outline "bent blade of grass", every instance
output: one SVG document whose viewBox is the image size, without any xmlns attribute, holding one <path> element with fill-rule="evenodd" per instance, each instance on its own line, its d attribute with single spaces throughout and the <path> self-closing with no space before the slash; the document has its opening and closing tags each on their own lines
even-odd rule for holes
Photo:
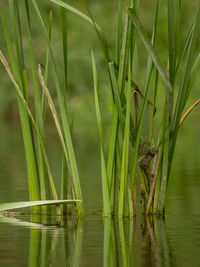
<svg viewBox="0 0 200 267">
<path fill-rule="evenodd" d="M 88 16 L 77 9 L 66 3 L 60 0 L 48 0 L 55 4 L 68 10 L 82 18 L 94 26 L 94 24 L 91 18 L 89 17 Z M 95 25 L 98 27 L 100 26 Z"/>
<path fill-rule="evenodd" d="M 146 48 L 148 52 L 151 56 L 154 63 L 159 72 L 160 76 L 162 77 L 163 81 L 170 93 L 172 93 L 172 87 L 168 77 L 166 73 L 163 68 L 162 64 L 161 64 L 159 59 L 156 54 L 153 47 L 148 39 L 144 30 L 138 18 L 135 13 L 134 9 L 129 8 L 128 11 L 129 16 L 133 24 L 137 30 L 140 37 Z"/>
<path fill-rule="evenodd" d="M 97 121 L 99 132 L 100 141 L 101 145 L 101 170 L 102 182 L 103 198 L 104 216 L 109 216 L 111 215 L 110 202 L 109 194 L 108 181 L 106 168 L 104 152 L 103 132 L 102 125 L 101 114 L 99 102 L 98 89 L 98 79 L 97 75 L 96 64 L 93 52 L 92 50 L 92 62 L 93 72 L 94 86 L 94 90 L 95 104 Z"/>
<path fill-rule="evenodd" d="M 81 202 L 81 200 L 76 200 L 72 199 L 74 200 L 54 200 L 36 201 L 32 201 L 18 202 L 4 203 L 0 203 L 0 212 L 8 210 L 13 210 L 32 207 L 38 206 L 51 205 L 69 204 L 76 204 L 77 202 Z"/>
<path fill-rule="evenodd" d="M 52 190 L 52 195 L 53 193 L 54 200 L 56 200 L 58 199 L 55 187 L 48 162 L 45 148 L 43 144 L 43 140 L 42 138 L 39 130 L 33 116 L 27 103 L 12 73 L 9 67 L 8 63 L 5 58 L 3 54 L 0 49 L 0 59 L 6 70 L 14 86 L 19 97 L 22 102 L 25 109 L 33 124 L 39 137 L 43 151 L 43 154 L 46 162 L 48 173 L 49 171 L 49 177 Z"/>
<path fill-rule="evenodd" d="M 179 124 L 179 127 L 181 127 L 181 126 L 185 120 L 194 109 L 200 102 L 200 99 L 196 101 L 185 113 L 182 117 Z"/>
<path fill-rule="evenodd" d="M 69 169 L 70 169 L 70 164 L 67 149 L 64 138 L 61 127 L 60 125 L 61 125 L 59 121 L 59 117 L 57 112 L 52 98 L 46 85 L 45 84 L 44 78 L 42 74 L 41 65 L 39 65 L 38 68 L 39 77 L 41 84 L 43 90 L 46 96 L 51 112 L 54 120 L 61 144 L 63 150 L 64 156 L 65 154 L 65 159 Z"/>
<path fill-rule="evenodd" d="M 70 172 L 71 172 L 70 162 L 68 154 L 67 149 L 62 131 L 60 122 L 59 121 L 59 117 L 57 112 L 52 98 L 46 85 L 45 84 L 45 79 L 43 76 L 41 68 L 41 65 L 39 65 L 38 68 L 38 72 L 41 85 L 44 93 L 46 97 L 52 114 L 55 124 L 58 134 L 61 143 L 63 155 L 62 170 L 61 189 L 61 197 L 67 196 L 67 191 L 70 189 L 66 187 L 70 185 L 71 183 L 72 187 L 71 191 L 74 192 L 72 177 Z M 69 181 L 68 182 L 68 177 L 71 180 Z M 62 214 L 64 210 L 62 207 Z M 68 175 L 65 173 L 68 172 Z"/>
</svg>

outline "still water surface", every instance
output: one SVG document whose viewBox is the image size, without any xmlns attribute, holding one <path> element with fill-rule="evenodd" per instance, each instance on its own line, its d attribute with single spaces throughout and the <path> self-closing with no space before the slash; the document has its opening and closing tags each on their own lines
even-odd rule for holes
<svg viewBox="0 0 200 267">
<path fill-rule="evenodd" d="M 79 221 L 72 217 L 58 219 L 54 216 L 50 217 L 23 215 L 15 215 L 11 217 L 0 216 L 0 266 L 34 266 L 92 266 L 167 266 L 200 266 L 200 171 L 197 160 L 191 159 L 183 164 L 175 162 L 167 197 L 167 205 L 165 218 L 152 217 L 146 218 L 142 216 L 132 219 L 116 220 L 102 219 L 101 204 L 102 206 L 98 152 L 87 146 L 91 161 L 88 165 L 91 168 L 85 168 L 87 159 L 82 155 L 86 148 L 83 144 L 79 156 L 83 190 L 86 209 L 85 219 Z M 0 166 L 0 202 L 28 200 L 27 185 L 23 149 L 19 133 L 15 131 L 14 126 L 6 126 L 0 130 L 1 141 Z M 53 159 L 54 174 L 58 174 L 60 158 Z M 58 144 L 52 140 L 50 153 L 55 153 Z"/>
</svg>

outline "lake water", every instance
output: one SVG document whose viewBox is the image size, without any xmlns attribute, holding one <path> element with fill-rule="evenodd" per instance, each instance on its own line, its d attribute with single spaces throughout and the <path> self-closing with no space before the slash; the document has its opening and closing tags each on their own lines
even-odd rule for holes
<svg viewBox="0 0 200 267">
<path fill-rule="evenodd" d="M 14 214 L 10 217 L 0 216 L 0 266 L 4 267 L 17 266 L 83 266 L 87 267 L 104 266 L 171 266 L 175 267 L 200 266 L 200 170 L 198 157 L 189 157 L 191 151 L 187 150 L 188 155 L 184 156 L 189 160 L 177 156 L 175 160 L 167 196 L 166 217 L 147 217 L 139 216 L 130 220 L 126 219 L 122 220 L 103 219 L 101 209 L 102 205 L 98 151 L 94 143 L 87 144 L 76 141 L 80 149 L 78 155 L 86 213 L 85 219 L 79 221 L 72 217 L 56 218 L 56 216 L 47 217 Z M 0 132 L 0 179 L 1 183 L 0 192 L 0 202 L 19 201 L 28 199 L 26 172 L 24 154 L 20 131 L 16 125 L 2 125 Z M 54 171 L 54 176 L 59 176 L 60 170 L 59 142 L 53 138 L 54 134 L 50 132 L 49 136 L 51 143 L 48 153 L 59 155 L 51 160 Z"/>
</svg>

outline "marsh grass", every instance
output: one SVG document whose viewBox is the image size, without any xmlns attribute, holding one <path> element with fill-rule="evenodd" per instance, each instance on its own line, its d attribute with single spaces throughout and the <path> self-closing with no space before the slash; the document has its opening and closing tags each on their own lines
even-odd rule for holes
<svg viewBox="0 0 200 267">
<path fill-rule="evenodd" d="M 150 41 L 139 19 L 139 2 L 130 3 L 130 7 L 123 11 L 124 19 L 122 24 L 122 2 L 118 1 L 118 25 L 116 49 L 117 55 L 116 60 L 106 56 L 107 71 L 110 78 L 110 89 L 112 93 L 112 104 L 113 108 L 111 134 L 109 150 L 107 157 L 103 152 L 103 167 L 102 171 L 104 210 L 104 215 L 108 216 L 117 210 L 119 217 L 126 216 L 133 216 L 138 209 L 148 215 L 149 213 L 160 214 L 165 213 L 165 200 L 176 143 L 180 126 L 188 115 L 198 105 L 199 99 L 183 114 L 197 71 L 193 71 L 199 63 L 199 52 L 197 45 L 200 26 L 200 4 L 197 5 L 197 9 L 192 26 L 189 31 L 183 47 L 179 44 L 178 32 L 181 28 L 179 18 L 181 14 L 181 2 L 168 1 L 168 22 L 166 26 L 168 30 L 168 66 L 164 67 L 161 62 L 155 48 L 155 43 L 159 42 L 157 35 L 159 24 L 160 0 L 155 3 L 155 18 L 152 27 L 152 36 Z M 138 61 L 139 55 L 138 44 L 145 47 L 148 54 L 146 69 L 143 76 L 144 88 L 139 88 L 134 81 L 139 78 L 134 75 L 140 68 Z M 103 129 L 100 109 L 101 101 L 97 96 L 98 87 L 96 66 L 93 54 L 92 60 L 94 80 L 95 98 L 98 125 L 100 126 L 101 154 L 104 150 Z M 164 110 L 157 110 L 156 106 L 158 90 L 165 90 Z M 158 135 L 153 134 L 156 112 L 163 112 L 163 117 Z M 103 54 L 109 55 L 109 51 L 105 51 L 106 44 L 100 32 L 95 28 L 101 44 Z M 158 80 L 162 80 L 162 88 L 158 88 Z M 138 99 L 142 95 L 142 101 L 139 108 Z M 89 14 L 95 25 L 94 19 L 89 10 Z M 184 65 L 184 70 L 180 70 L 180 65 Z M 154 88 L 152 84 L 153 77 L 155 81 Z M 107 165 L 107 176 L 104 170 Z M 138 207 L 134 208 L 137 202 Z M 116 169 L 121 170 L 116 173 Z"/>
<path fill-rule="evenodd" d="M 70 198 L 82 200 L 82 196 L 76 159 L 71 136 L 70 125 L 67 113 L 67 102 L 66 98 L 67 84 L 67 26 L 66 11 L 61 9 L 61 15 L 64 72 L 63 70 L 64 86 L 62 87 L 51 45 L 52 19 L 52 12 L 50 11 L 48 28 L 44 22 L 40 10 L 36 1 L 29 1 L 25 0 L 20 3 L 15 0 L 9 0 L 9 6 L 12 32 L 10 31 L 7 20 L 4 18 L 3 6 L 0 10 L 0 15 L 7 47 L 7 53 L 11 64 L 11 68 L 3 53 L 1 52 L 1 60 L 16 90 L 22 129 L 27 164 L 30 199 L 32 201 L 29 206 L 35 211 L 39 212 L 40 208 L 35 201 L 43 201 L 53 199 L 58 202 L 59 198 L 51 170 L 46 150 L 47 144 L 45 130 L 45 117 L 47 107 L 46 102 L 49 104 L 55 123 L 56 128 L 60 139 L 63 152 L 61 197 L 65 199 Z M 44 74 L 38 64 L 42 62 L 37 62 L 36 52 L 34 48 L 32 28 L 32 13 L 30 13 L 30 9 L 35 11 L 35 15 L 38 19 L 46 41 L 46 57 L 42 61 L 46 63 Z M 49 78 L 49 65 L 50 59 L 54 75 L 55 84 L 59 105 L 61 121 L 60 120 L 47 86 Z M 30 107 L 31 102 L 30 97 L 30 78 L 27 76 L 31 76 L 34 98 L 34 116 Z M 84 212 L 83 208 L 82 201 L 74 201 L 77 208 L 78 215 L 82 216 Z M 21 17 L 22 13 L 26 15 L 25 25 L 22 26 L 26 31 L 27 43 L 22 32 Z M 26 57 L 24 48 L 28 44 L 28 54 L 29 58 Z M 42 212 L 46 212 L 50 211 L 47 205 L 42 208 Z M 67 203 L 67 201 L 59 202 L 54 205 Z M 61 215 L 61 210 L 58 206 L 57 213 Z M 31 68 L 31 74 L 26 70 Z M 62 209 L 62 213 L 67 211 Z"/>
<path fill-rule="evenodd" d="M 140 211 L 147 215 L 151 213 L 162 215 L 165 211 L 165 200 L 179 129 L 185 119 L 198 104 L 198 100 L 184 113 L 185 108 L 200 66 L 200 52 L 197 47 L 200 24 L 200 4 L 197 4 L 196 14 L 191 14 L 193 21 L 183 45 L 180 41 L 179 34 L 181 30 L 180 18 L 182 11 L 181 1 L 167 0 L 167 22 L 165 26 L 168 31 L 167 55 L 164 65 L 157 52 L 156 46 L 160 41 L 158 37 L 158 31 L 160 27 L 160 18 L 161 0 L 155 1 L 155 13 L 152 28 L 151 39 L 147 34 L 140 20 L 140 0 L 130 1 L 128 8 L 123 9 L 122 0 L 115 1 L 118 8 L 115 52 L 110 50 L 104 37 L 105 33 L 97 23 L 86 0 L 84 2 L 88 16 L 62 0 L 49 0 L 56 6 L 60 8 L 63 63 L 63 71 L 62 76 L 64 81 L 62 85 L 51 43 L 52 13 L 50 11 L 48 28 L 45 23 L 39 6 L 36 0 L 23 1 L 27 19 L 26 26 L 34 92 L 35 118 L 30 110 L 29 88 L 26 67 L 26 57 L 24 53 L 24 42 L 22 35 L 20 16 L 21 5 L 15 0 L 10 0 L 9 4 L 11 16 L 12 34 L 9 30 L 1 8 L 1 19 L 11 67 L 10 71 L 3 55 L 2 57 L 12 81 L 16 88 L 27 162 L 31 200 L 47 199 L 51 193 L 55 200 L 59 199 L 54 186 L 46 153 L 45 116 L 47 103 L 50 108 L 61 143 L 63 156 L 62 165 L 63 174 L 62 179 L 61 197 L 82 200 L 82 196 L 78 169 L 71 134 L 70 120 L 68 117 L 66 96 L 68 75 L 68 54 L 67 41 L 68 37 L 67 22 L 68 11 L 88 22 L 88 27 L 93 27 L 97 37 L 105 62 L 111 96 L 112 123 L 110 129 L 110 141 L 108 147 L 105 147 L 104 123 L 102 113 L 101 87 L 98 80 L 98 73 L 102 70 L 96 65 L 95 54 L 92 50 L 92 65 L 94 84 L 94 98 L 100 141 L 101 172 L 104 216 L 111 216 L 117 212 L 119 217 L 136 215 Z M 36 59 L 32 38 L 32 24 L 30 8 L 34 10 L 46 41 L 46 63 L 44 72 Z M 53 71 L 59 109 L 58 114 L 48 88 L 49 74 L 49 65 Z M 84 214 L 82 203 L 77 201 L 78 215 Z M 141 68 L 139 61 L 146 61 L 146 68 Z M 158 113 L 163 117 L 159 122 L 156 117 Z M 33 126 L 37 134 L 35 139 L 33 133 Z M 157 96 L 162 90 L 162 99 Z M 143 54 L 145 48 L 147 55 L 146 59 Z M 114 59 L 111 55 L 115 55 Z"/>
</svg>

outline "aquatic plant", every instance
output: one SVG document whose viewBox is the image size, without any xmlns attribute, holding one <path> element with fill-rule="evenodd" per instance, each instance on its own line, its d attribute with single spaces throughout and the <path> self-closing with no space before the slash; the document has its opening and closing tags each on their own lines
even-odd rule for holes
<svg viewBox="0 0 200 267">
<path fill-rule="evenodd" d="M 166 59 L 167 64 L 164 68 L 154 46 L 159 42 L 157 35 L 159 27 L 160 0 L 155 2 L 155 12 L 151 41 L 147 35 L 139 19 L 140 7 L 139 0 L 130 0 L 130 6 L 123 11 L 122 0 L 118 0 L 118 15 L 117 22 L 118 28 L 116 36 L 116 53 L 110 51 L 104 37 L 104 32 L 96 22 L 86 0 L 84 2 L 88 12 L 88 16 L 69 5 L 59 0 L 50 1 L 68 10 L 81 17 L 93 25 L 104 57 L 108 76 L 110 81 L 108 85 L 111 91 L 112 123 L 110 131 L 110 141 L 107 155 L 105 145 L 101 106 L 102 101 L 99 95 L 98 74 L 94 53 L 92 51 L 92 63 L 94 82 L 94 93 L 96 114 L 100 140 L 101 169 L 104 216 L 111 216 L 117 210 L 119 217 L 135 215 L 141 207 L 146 215 L 150 213 L 163 214 L 165 209 L 165 198 L 179 129 L 183 121 L 199 102 L 197 101 L 183 114 L 192 87 L 200 65 L 200 55 L 198 49 L 196 48 L 200 24 L 200 6 L 198 3 L 196 13 L 183 46 L 179 38 L 180 22 L 182 2 L 169 0 L 167 2 L 168 13 L 167 17 L 168 39 L 168 55 Z M 145 60 L 143 54 L 144 46 L 147 52 L 147 59 L 146 70 L 140 68 L 139 59 Z M 163 113 L 159 128 L 157 127 L 158 121 L 155 115 Z M 162 99 L 158 98 L 159 90 L 163 90 Z M 139 86 L 140 75 L 145 83 Z M 115 58 L 111 58 L 111 54 L 116 54 Z M 161 107 L 158 111 L 157 104 Z M 157 133 L 154 128 L 158 128 Z"/>
<path fill-rule="evenodd" d="M 104 36 L 104 31 L 96 22 L 86 0 L 84 2 L 87 10 L 88 16 L 65 2 L 60 0 L 49 0 L 61 8 L 61 22 L 64 66 L 63 70 L 64 86 L 62 86 L 51 44 L 52 15 L 50 12 L 48 31 L 45 24 L 36 0 L 24 1 L 27 19 L 26 25 L 34 91 L 35 111 L 35 118 L 30 111 L 27 71 L 25 69 L 25 59 L 21 29 L 19 3 L 15 0 L 9 0 L 13 33 L 11 35 L 1 9 L 1 19 L 11 65 L 10 69 L 5 58 L 2 53 L 1 59 L 18 93 L 18 101 L 25 147 L 31 200 L 48 199 L 51 192 L 54 199 L 58 200 L 48 161 L 46 150 L 45 127 L 45 121 L 46 99 L 51 110 L 63 151 L 63 170 L 61 198 L 66 198 L 69 193 L 76 199 L 82 199 L 78 170 L 71 136 L 69 119 L 67 113 L 66 97 L 67 83 L 67 29 L 66 10 L 73 13 L 88 22 L 95 30 L 105 61 L 106 69 L 109 79 L 108 87 L 111 93 L 111 113 L 112 119 L 110 140 L 108 151 L 105 145 L 104 129 L 102 115 L 102 102 L 99 92 L 98 72 L 95 59 L 95 54 L 92 50 L 92 66 L 94 82 L 94 94 L 96 113 L 100 142 L 101 169 L 104 216 L 112 216 L 117 209 L 118 217 L 135 215 L 141 208 L 145 214 L 163 214 L 165 209 L 165 198 L 179 129 L 185 119 L 198 104 L 199 99 L 183 114 L 196 76 L 200 66 L 200 56 L 197 45 L 200 23 L 200 4 L 198 4 L 193 21 L 183 46 L 179 38 L 182 1 L 167 0 L 168 11 L 166 28 L 168 29 L 168 54 L 163 65 L 155 47 L 159 43 L 158 32 L 160 25 L 159 20 L 161 0 L 157 0 L 155 4 L 155 13 L 151 39 L 148 36 L 140 20 L 140 0 L 130 0 L 130 7 L 123 10 L 122 0 L 118 0 L 118 10 L 116 42 L 116 51 L 110 51 Z M 46 62 L 43 75 L 41 63 L 36 60 L 32 38 L 30 6 L 34 9 L 46 39 Z M 49 71 L 49 59 L 53 70 L 60 114 L 58 115 L 48 88 Z M 77 201 L 77 206 L 79 215 L 83 214 L 83 208 L 81 203 Z M 146 68 L 140 66 L 141 59 L 146 62 Z M 37 137 L 36 144 L 33 134 L 33 126 Z M 147 59 L 144 55 L 144 47 L 147 53 Z M 158 97 L 161 91 L 162 97 Z M 139 82 L 141 77 L 143 82 Z"/>
<path fill-rule="evenodd" d="M 156 1 L 154 23 L 152 29 L 151 42 L 139 19 L 139 1 L 131 1 L 130 7 L 125 10 L 124 23 L 122 17 L 122 1 L 118 0 L 118 27 L 116 47 L 117 55 L 115 59 L 111 59 L 101 31 L 95 27 L 106 61 L 108 75 L 110 79 L 110 88 L 112 95 L 112 122 L 110 142 L 107 157 L 105 152 L 100 107 L 101 101 L 99 95 L 96 66 L 94 55 L 92 55 L 96 110 L 101 144 L 101 156 L 104 209 L 104 215 L 109 216 L 115 213 L 117 204 L 118 217 L 133 216 L 142 208 L 144 213 L 163 214 L 165 210 L 165 200 L 176 143 L 180 126 L 189 113 L 200 102 L 197 101 L 183 114 L 196 75 L 200 65 L 197 43 L 200 25 L 200 7 L 198 3 L 192 26 L 189 31 L 183 47 L 179 44 L 178 31 L 180 27 L 181 1 L 176 2 L 168 0 L 168 55 L 166 61 L 168 65 L 164 68 L 156 51 L 155 44 L 159 41 L 157 34 L 159 23 L 160 0 Z M 138 87 L 139 78 L 137 74 L 140 68 L 139 62 L 140 56 L 143 60 L 143 44 L 148 54 L 146 72 L 141 69 L 144 85 Z M 163 113 L 158 133 L 154 129 L 157 123 L 155 116 L 157 112 Z M 165 90 L 165 96 L 158 100 L 158 87 L 163 87 L 159 90 Z M 162 101 L 164 107 L 158 110 L 156 106 L 158 101 Z M 159 78 L 164 83 L 158 84 Z M 94 21 L 90 11 L 89 12 L 90 17 Z M 184 64 L 184 69 L 179 68 Z M 140 102 L 138 98 L 143 98 Z"/>
<path fill-rule="evenodd" d="M 45 130 L 45 118 L 47 105 L 46 101 L 49 105 L 61 143 L 63 154 L 62 171 L 62 185 L 60 199 L 74 199 L 82 200 L 82 196 L 78 170 L 76 160 L 70 129 L 70 124 L 67 113 L 66 93 L 67 87 L 67 26 L 66 11 L 61 8 L 61 24 L 63 51 L 63 61 L 64 69 L 62 74 L 58 72 L 54 56 L 51 45 L 52 19 L 52 13 L 50 10 L 48 30 L 43 20 L 40 10 L 36 1 L 29 1 L 25 0 L 21 2 L 14 0 L 10 0 L 8 5 L 10 12 L 10 22 L 4 17 L 4 10 L 2 6 L 0 8 L 0 16 L 6 45 L 11 67 L 1 50 L 0 54 L 0 58 L 16 90 L 22 129 L 27 166 L 30 198 L 32 202 L 27 206 L 33 207 L 33 210 L 39 212 L 41 207 L 37 205 L 41 199 L 43 202 L 42 211 L 45 212 L 49 211 L 48 206 L 48 201 L 52 198 L 55 200 L 55 205 L 67 203 L 67 201 L 60 202 L 55 185 L 50 166 L 47 154 L 47 144 Z M 47 44 L 46 51 L 46 57 L 42 60 L 46 62 L 43 76 L 42 67 L 37 60 L 36 53 L 33 42 L 32 23 L 30 9 L 34 9 L 37 16 Z M 47 86 L 49 78 L 49 60 L 53 69 L 55 85 L 58 99 L 61 121 L 60 120 Z M 30 107 L 31 101 L 30 88 L 30 81 L 31 79 L 34 95 L 34 116 Z M 79 217 L 84 213 L 82 201 L 71 201 L 76 204 Z M 23 28 L 26 32 L 26 36 L 27 40 L 22 36 L 21 9 L 26 17 Z M 64 76 L 64 87 L 61 86 L 60 75 Z M 28 45 L 28 57 L 25 53 L 25 46 Z M 61 210 L 58 206 L 57 213 L 61 215 Z M 19 202 L 17 205 L 13 205 L 13 209 L 20 205 Z M 31 68 L 31 74 L 27 69 Z M 36 134 L 34 138 L 34 129 Z M 2 208 L 6 208 L 5 204 Z"/>
</svg>

